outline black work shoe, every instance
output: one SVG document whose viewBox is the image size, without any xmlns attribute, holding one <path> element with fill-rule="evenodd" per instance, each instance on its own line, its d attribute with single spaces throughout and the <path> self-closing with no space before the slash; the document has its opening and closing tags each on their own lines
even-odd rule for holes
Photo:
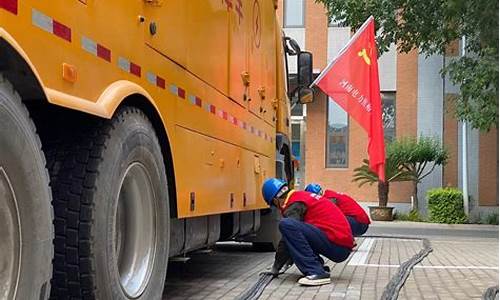
<svg viewBox="0 0 500 300">
<path fill-rule="evenodd" d="M 302 285 L 311 286 L 317 286 L 331 283 L 330 274 L 328 273 L 324 273 L 326 274 L 318 275 L 312 275 L 306 276 L 298 280 L 298 283 Z"/>
<path fill-rule="evenodd" d="M 330 271 L 331 271 L 329 266 L 325 265 L 324 264 L 323 269 L 325 272 L 330 273 Z"/>
</svg>

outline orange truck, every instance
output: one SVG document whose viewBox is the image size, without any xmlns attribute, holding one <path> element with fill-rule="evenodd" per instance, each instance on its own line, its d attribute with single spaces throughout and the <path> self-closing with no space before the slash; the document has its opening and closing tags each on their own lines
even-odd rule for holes
<svg viewBox="0 0 500 300">
<path fill-rule="evenodd" d="M 261 197 L 261 184 L 264 178 L 278 176 L 292 183 L 293 170 L 289 144 L 291 95 L 303 102 L 311 100 L 312 57 L 310 53 L 301 51 L 294 41 L 283 37 L 276 15 L 277 1 L 265 0 L 105 0 L 57 0 L 47 1 L 0 0 L 0 283 L 0 299 L 161 299 L 169 259 L 214 244 L 218 241 L 235 239 L 251 241 L 258 245 L 277 242 L 276 213 L 270 210 Z M 287 56 L 296 56 L 299 71 L 297 87 L 288 92 Z"/>
</svg>

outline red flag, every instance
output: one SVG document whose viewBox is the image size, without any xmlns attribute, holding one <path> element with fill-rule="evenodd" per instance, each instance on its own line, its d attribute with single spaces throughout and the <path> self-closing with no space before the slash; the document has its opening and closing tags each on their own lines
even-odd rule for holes
<svg viewBox="0 0 500 300">
<path fill-rule="evenodd" d="M 313 83 L 336 102 L 355 120 L 368 132 L 368 153 L 371 170 L 375 172 L 381 180 L 385 182 L 385 152 L 381 108 L 381 102 L 375 36 L 374 18 L 371 16 L 352 37 L 347 45 L 342 49 L 338 55 L 322 72 Z"/>
</svg>

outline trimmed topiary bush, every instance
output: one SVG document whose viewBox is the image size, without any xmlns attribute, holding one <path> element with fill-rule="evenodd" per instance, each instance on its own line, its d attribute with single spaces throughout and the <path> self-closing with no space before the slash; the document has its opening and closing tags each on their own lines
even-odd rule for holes
<svg viewBox="0 0 500 300">
<path fill-rule="evenodd" d="M 462 192 L 455 188 L 437 188 L 428 191 L 427 194 L 429 213 L 429 221 L 437 223 L 458 224 L 467 222 L 467 218 L 464 212 Z"/>
<path fill-rule="evenodd" d="M 410 175 L 414 190 L 413 194 L 414 200 L 412 210 L 418 210 L 418 184 L 426 177 L 432 173 L 437 166 L 446 165 L 449 156 L 448 152 L 440 142 L 439 140 L 433 137 L 429 137 L 421 136 L 420 138 L 410 137 L 404 137 L 397 140 L 392 145 L 394 153 L 399 156 L 397 160 L 401 162 L 403 169 L 408 171 Z"/>
</svg>

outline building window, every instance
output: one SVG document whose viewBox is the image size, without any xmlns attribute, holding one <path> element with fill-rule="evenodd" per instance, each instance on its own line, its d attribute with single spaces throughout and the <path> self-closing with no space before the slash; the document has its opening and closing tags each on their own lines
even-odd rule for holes
<svg viewBox="0 0 500 300">
<path fill-rule="evenodd" d="M 291 115 L 294 116 L 304 116 L 304 105 L 299 103 L 298 103 L 294 105 L 291 110 Z"/>
<path fill-rule="evenodd" d="M 384 131 L 384 137 L 386 142 L 392 142 L 396 137 L 396 103 L 395 105 L 396 97 L 395 92 L 381 92 L 382 108 L 382 115 Z"/>
<path fill-rule="evenodd" d="M 284 27 L 304 27 L 304 16 L 305 4 L 304 0 L 284 0 Z"/>
<path fill-rule="evenodd" d="M 347 113 L 335 102 L 328 97 L 327 103 L 328 115 L 327 114 L 326 155 L 326 168 L 348 168 L 348 133 L 349 135 L 348 117 Z"/>
</svg>

